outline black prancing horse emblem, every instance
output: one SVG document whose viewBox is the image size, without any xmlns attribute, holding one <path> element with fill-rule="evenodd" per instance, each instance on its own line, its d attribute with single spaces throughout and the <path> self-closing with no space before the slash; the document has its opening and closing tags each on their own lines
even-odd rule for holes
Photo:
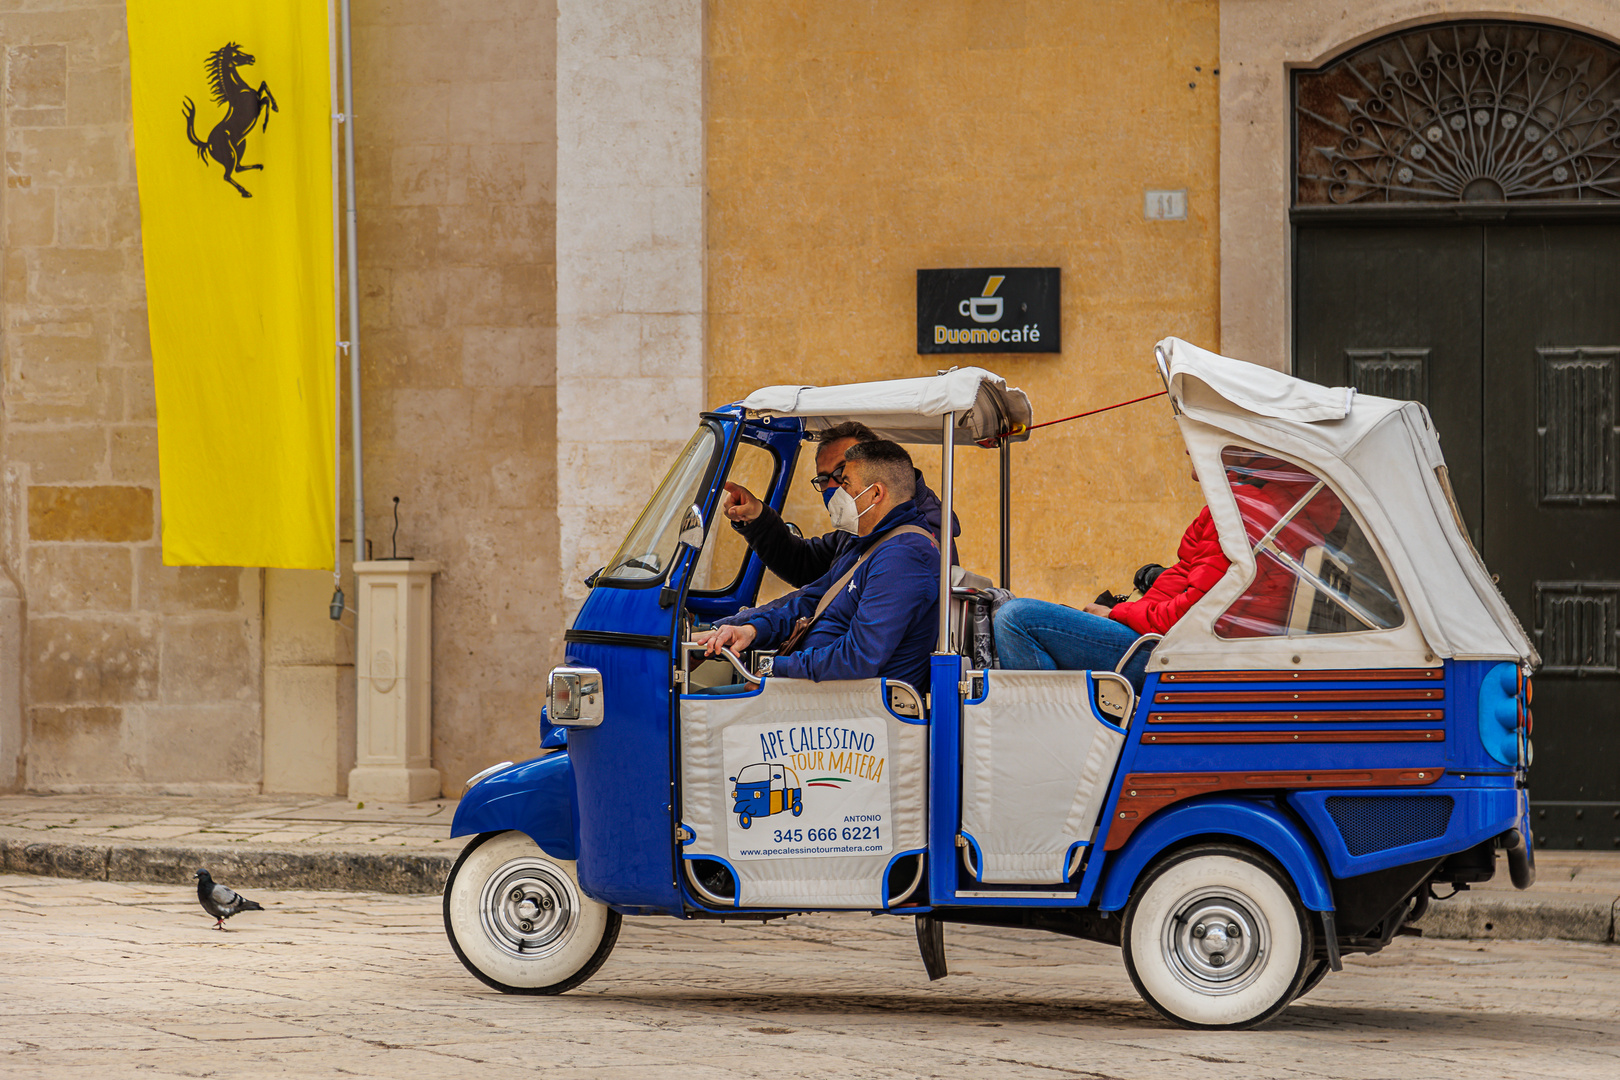
<svg viewBox="0 0 1620 1080">
<path fill-rule="evenodd" d="M 236 188 L 244 198 L 252 194 L 233 178 L 233 173 L 263 169 L 263 164 L 243 164 L 247 137 L 263 115 L 263 128 L 268 129 L 269 115 L 263 108 L 267 103 L 271 111 L 279 111 L 276 101 L 265 81 L 255 91 L 237 72 L 238 67 L 254 64 L 256 58 L 232 42 L 210 54 L 205 64 L 212 100 L 226 107 L 226 114 L 211 130 L 206 141 L 197 138 L 194 125 L 195 107 L 190 97 L 184 97 L 182 110 L 186 120 L 186 135 L 205 164 L 210 156 L 224 168 L 224 180 Z"/>
</svg>

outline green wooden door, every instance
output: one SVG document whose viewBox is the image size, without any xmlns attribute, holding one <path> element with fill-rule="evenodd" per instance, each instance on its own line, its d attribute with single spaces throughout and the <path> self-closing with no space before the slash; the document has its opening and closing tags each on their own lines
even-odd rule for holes
<svg viewBox="0 0 1620 1080">
<path fill-rule="evenodd" d="M 1535 678 L 1535 759 L 1530 782 L 1538 842 L 1547 847 L 1620 848 L 1620 515 L 1616 423 L 1620 418 L 1620 225 L 1500 223 L 1447 226 L 1299 226 L 1296 233 L 1295 370 L 1302 378 L 1425 402 L 1433 415 L 1471 535 L 1521 623 L 1534 634 L 1544 665 Z"/>
</svg>

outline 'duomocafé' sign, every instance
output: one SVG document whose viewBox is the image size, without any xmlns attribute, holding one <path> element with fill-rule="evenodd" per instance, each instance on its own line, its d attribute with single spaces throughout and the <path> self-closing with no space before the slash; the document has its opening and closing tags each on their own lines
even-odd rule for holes
<svg viewBox="0 0 1620 1080">
<path fill-rule="evenodd" d="M 1061 352 L 1060 268 L 972 268 L 968 269 L 919 269 L 917 275 L 918 353 Z"/>
</svg>

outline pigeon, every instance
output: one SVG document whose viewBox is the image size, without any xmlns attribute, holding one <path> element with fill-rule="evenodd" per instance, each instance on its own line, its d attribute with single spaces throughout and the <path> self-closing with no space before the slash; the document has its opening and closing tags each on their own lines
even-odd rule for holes
<svg viewBox="0 0 1620 1080">
<path fill-rule="evenodd" d="M 215 883 L 207 870 L 199 868 L 194 875 L 198 879 L 197 891 L 200 904 L 208 914 L 216 918 L 216 929 L 224 931 L 224 920 L 242 911 L 264 911 L 261 905 L 240 895 L 225 885 Z"/>
</svg>

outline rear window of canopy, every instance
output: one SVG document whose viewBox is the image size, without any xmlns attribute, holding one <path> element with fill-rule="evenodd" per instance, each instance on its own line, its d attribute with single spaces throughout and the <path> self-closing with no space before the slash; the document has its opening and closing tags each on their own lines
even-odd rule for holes
<svg viewBox="0 0 1620 1080">
<path fill-rule="evenodd" d="M 1310 470 L 1271 454 L 1230 445 L 1222 451 L 1222 462 L 1256 565 L 1254 580 L 1214 623 L 1215 633 L 1222 638 L 1291 637 L 1387 629 L 1402 623 L 1404 616 L 1388 573 L 1359 523 L 1333 490 Z"/>
</svg>

